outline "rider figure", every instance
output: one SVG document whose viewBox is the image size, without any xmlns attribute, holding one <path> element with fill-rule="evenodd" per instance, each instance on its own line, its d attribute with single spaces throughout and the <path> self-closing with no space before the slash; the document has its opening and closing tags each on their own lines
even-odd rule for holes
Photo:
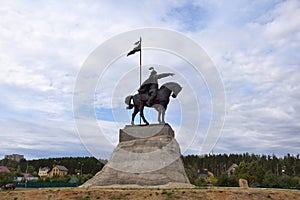
<svg viewBox="0 0 300 200">
<path fill-rule="evenodd" d="M 172 76 L 175 74 L 173 73 L 167 73 L 157 74 L 157 73 L 152 66 L 151 68 L 150 66 L 149 70 L 152 70 L 148 79 L 145 80 L 138 91 L 141 93 L 148 91 L 149 97 L 146 103 L 149 106 L 151 106 L 157 94 L 158 86 L 158 79 L 160 79 L 168 76 Z"/>
</svg>

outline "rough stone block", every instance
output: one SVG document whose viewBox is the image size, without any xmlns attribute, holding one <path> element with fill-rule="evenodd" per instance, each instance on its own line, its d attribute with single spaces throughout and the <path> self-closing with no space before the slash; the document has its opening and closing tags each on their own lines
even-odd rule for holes
<svg viewBox="0 0 300 200">
<path fill-rule="evenodd" d="M 114 150 L 108 162 L 99 173 L 82 185 L 82 187 L 118 185 L 130 185 L 151 186 L 164 185 L 170 183 L 180 183 L 189 184 L 181 158 L 180 148 L 174 136 L 174 132 L 168 124 L 163 125 L 137 126 L 126 126 L 124 129 L 120 130 L 120 142 Z"/>
</svg>

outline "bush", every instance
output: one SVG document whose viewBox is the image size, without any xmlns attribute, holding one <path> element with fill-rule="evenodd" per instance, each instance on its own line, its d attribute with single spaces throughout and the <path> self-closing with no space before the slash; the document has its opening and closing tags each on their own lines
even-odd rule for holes
<svg viewBox="0 0 300 200">
<path fill-rule="evenodd" d="M 300 183 L 300 177 L 294 176 L 296 177 L 291 178 L 291 183 L 290 187 L 294 187 L 293 188 L 297 187 Z"/>
<path fill-rule="evenodd" d="M 228 176 L 227 174 L 223 173 L 220 177 L 217 182 L 217 186 L 228 187 L 235 187 L 239 186 L 237 177 L 233 175 L 229 177 Z"/>
<path fill-rule="evenodd" d="M 263 187 L 270 188 L 275 188 L 279 187 L 278 180 L 276 175 L 271 172 L 273 171 L 268 170 L 270 171 L 267 171 L 264 177 L 262 184 Z"/>
<path fill-rule="evenodd" d="M 196 186 L 203 187 L 207 186 L 208 185 L 207 181 L 203 178 L 198 178 L 195 182 Z"/>
</svg>

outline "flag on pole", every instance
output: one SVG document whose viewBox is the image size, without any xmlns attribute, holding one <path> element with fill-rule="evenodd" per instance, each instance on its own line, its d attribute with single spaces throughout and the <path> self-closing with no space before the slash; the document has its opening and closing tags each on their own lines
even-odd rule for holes
<svg viewBox="0 0 300 200">
<path fill-rule="evenodd" d="M 132 50 L 126 55 L 128 56 L 133 54 L 137 52 L 140 52 L 140 56 L 139 56 L 140 58 L 139 67 L 140 71 L 139 69 L 140 74 L 139 72 L 140 76 L 140 88 L 141 86 L 141 82 L 142 66 L 142 56 L 141 45 L 142 39 L 140 36 L 140 40 L 134 43 L 134 45 L 138 45 L 134 47 L 133 50 Z M 140 95 L 140 105 L 142 105 L 141 91 L 140 93 L 139 91 Z M 140 126 L 141 124 L 141 114 L 140 116 Z"/>
<path fill-rule="evenodd" d="M 136 47 L 127 54 L 127 56 L 131 55 L 139 51 L 141 51 L 141 43 L 142 42 L 138 41 L 133 44 L 138 45 Z"/>
</svg>

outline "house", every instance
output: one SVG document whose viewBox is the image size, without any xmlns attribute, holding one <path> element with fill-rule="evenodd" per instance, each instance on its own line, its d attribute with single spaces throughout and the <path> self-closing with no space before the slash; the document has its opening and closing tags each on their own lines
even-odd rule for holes
<svg viewBox="0 0 300 200">
<path fill-rule="evenodd" d="M 24 173 L 23 176 L 23 180 L 25 181 L 29 181 L 38 180 L 38 177 L 34 177 L 34 176 L 28 173 Z"/>
<path fill-rule="evenodd" d="M 16 177 L 15 181 L 20 182 L 30 181 L 34 181 L 38 180 L 38 177 L 34 177 L 34 176 L 28 173 L 24 173 L 23 176 L 24 177 Z"/>
<path fill-rule="evenodd" d="M 25 155 L 16 154 L 12 154 L 10 155 L 5 155 L 5 159 L 13 160 L 19 162 L 21 161 L 19 160 L 25 159 L 24 156 Z"/>
<path fill-rule="evenodd" d="M 0 172 L 9 173 L 10 173 L 10 170 L 5 166 L 0 166 Z"/>
<path fill-rule="evenodd" d="M 201 178 L 205 179 L 211 176 L 214 176 L 212 172 L 211 172 L 206 169 L 205 169 L 201 171 L 199 169 L 198 172 L 198 177 Z"/>
<path fill-rule="evenodd" d="M 54 165 L 52 169 L 48 172 L 48 177 L 59 176 L 63 176 L 68 174 L 68 170 L 65 166 L 59 165 Z"/>
<path fill-rule="evenodd" d="M 228 168 L 227 173 L 228 176 L 234 175 L 233 174 L 235 170 L 238 166 L 237 164 L 233 164 Z"/>
<path fill-rule="evenodd" d="M 38 175 L 40 178 L 46 178 L 48 175 L 49 170 L 50 172 L 50 168 L 46 167 L 42 167 L 42 169 L 40 166 L 39 170 Z"/>
</svg>

